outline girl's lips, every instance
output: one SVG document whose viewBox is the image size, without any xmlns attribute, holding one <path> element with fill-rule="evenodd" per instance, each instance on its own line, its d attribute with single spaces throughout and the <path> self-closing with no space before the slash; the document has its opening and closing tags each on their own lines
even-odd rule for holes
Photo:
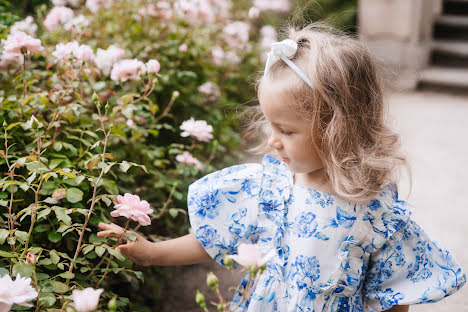
<svg viewBox="0 0 468 312">
<path fill-rule="evenodd" d="M 283 162 L 287 162 L 289 159 L 285 157 L 281 157 L 281 159 Z"/>
</svg>

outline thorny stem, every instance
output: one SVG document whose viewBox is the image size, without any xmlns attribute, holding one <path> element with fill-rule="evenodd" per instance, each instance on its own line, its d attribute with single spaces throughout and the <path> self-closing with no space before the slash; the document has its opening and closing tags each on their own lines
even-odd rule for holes
<svg viewBox="0 0 468 312">
<path fill-rule="evenodd" d="M 13 233 L 14 223 L 12 215 L 12 207 L 14 195 L 14 184 L 12 183 L 10 186 L 10 200 L 8 208 L 9 215 L 8 216 L 8 225 L 9 229 L 10 237 L 13 237 Z M 8 161 L 8 140 L 6 128 L 4 132 L 5 134 L 5 150 L 4 157 L 9 171 L 8 175 L 10 175 L 13 183 L 14 180 L 14 175 L 15 167 L 11 168 Z M 10 245 L 13 251 L 15 251 L 15 245 L 13 244 L 11 245 Z"/>
<path fill-rule="evenodd" d="M 37 212 L 37 208 L 39 205 L 39 193 L 42 186 L 42 184 L 44 180 L 42 175 L 41 162 L 41 158 L 42 141 L 40 136 L 38 136 L 37 139 L 37 146 L 36 157 L 38 158 L 39 166 L 39 171 L 40 181 L 38 186 L 34 192 L 35 192 L 35 201 L 34 206 L 30 209 L 32 209 L 31 223 L 26 242 L 25 243 L 25 247 L 23 251 L 22 256 L 26 253 L 32 232 L 36 219 Z"/>
<path fill-rule="evenodd" d="M 131 101 L 130 104 L 133 104 L 139 101 L 148 97 L 154 90 L 154 88 L 150 86 L 152 82 L 152 79 L 150 78 L 147 83 L 144 90 L 143 91 L 143 95 L 136 99 Z"/>
<path fill-rule="evenodd" d="M 162 114 L 155 118 L 155 122 L 157 122 L 166 116 L 168 116 L 167 115 L 171 109 L 175 101 L 176 97 L 174 94 L 173 94 L 170 100 L 170 101 L 162 113 Z"/>
<path fill-rule="evenodd" d="M 83 225 L 79 238 L 74 256 L 70 264 L 69 268 L 69 272 L 72 272 L 74 264 L 78 256 L 82 242 L 83 237 L 89 220 L 93 212 L 94 207 L 96 203 L 96 194 L 98 185 L 104 173 L 105 167 L 104 165 L 107 145 L 109 136 L 111 131 L 106 132 L 101 113 L 100 109 L 98 106 L 99 119 L 101 124 L 101 128 L 105 136 L 103 144 L 103 150 L 101 154 L 101 160 L 102 168 L 100 174 L 98 178 L 94 183 L 93 194 L 90 209 Z M 69 281 L 67 279 L 67 284 Z"/>
<path fill-rule="evenodd" d="M 57 103 L 60 103 L 68 92 L 72 84 L 77 77 L 78 75 L 81 71 L 83 67 L 83 63 L 81 63 L 79 68 L 74 74 L 74 75 L 68 84 L 65 91 L 63 93 L 58 100 Z M 50 129 L 53 125 L 58 116 L 59 112 L 58 108 L 57 110 L 55 110 L 53 117 L 46 130 L 46 131 Z"/>
</svg>

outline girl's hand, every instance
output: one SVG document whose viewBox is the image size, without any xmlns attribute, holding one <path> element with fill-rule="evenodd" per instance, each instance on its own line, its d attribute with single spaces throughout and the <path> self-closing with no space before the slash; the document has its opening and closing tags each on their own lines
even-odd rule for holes
<svg viewBox="0 0 468 312">
<path fill-rule="evenodd" d="M 152 265 L 151 255 L 152 243 L 140 235 L 132 231 L 126 231 L 126 233 L 132 234 L 136 236 L 136 242 L 129 241 L 124 235 L 121 239 L 124 243 L 116 248 L 123 254 L 127 256 L 130 260 L 136 264 L 144 266 Z M 124 233 L 124 229 L 117 225 L 112 223 L 108 224 L 100 222 L 98 226 L 102 231 L 98 232 L 97 235 L 99 237 L 105 237 L 109 236 L 118 237 Z"/>
</svg>

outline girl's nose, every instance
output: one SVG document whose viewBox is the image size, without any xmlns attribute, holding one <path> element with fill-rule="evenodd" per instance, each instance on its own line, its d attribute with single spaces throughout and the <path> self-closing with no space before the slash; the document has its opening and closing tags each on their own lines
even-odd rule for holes
<svg viewBox="0 0 468 312">
<path fill-rule="evenodd" d="M 270 136 L 267 143 L 268 143 L 268 145 L 278 150 L 280 150 L 282 147 L 282 145 L 280 141 L 276 136 L 272 135 L 270 135 Z"/>
</svg>

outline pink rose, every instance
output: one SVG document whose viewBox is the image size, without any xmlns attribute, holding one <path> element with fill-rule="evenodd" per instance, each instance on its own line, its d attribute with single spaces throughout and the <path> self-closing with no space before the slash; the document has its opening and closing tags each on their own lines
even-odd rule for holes
<svg viewBox="0 0 468 312">
<path fill-rule="evenodd" d="M 116 217 L 123 216 L 139 222 L 141 225 L 146 226 L 151 224 L 151 220 L 148 215 L 153 212 L 148 202 L 144 200 L 145 201 L 140 201 L 139 196 L 128 193 L 125 193 L 124 196 L 119 195 L 117 198 L 118 203 L 114 207 L 115 210 L 111 212 L 111 216 Z"/>
<path fill-rule="evenodd" d="M 11 53 L 3 52 L 0 57 L 0 69 L 7 69 L 10 64 L 14 67 L 16 67 L 23 64 L 24 62 L 24 58 L 23 54 L 19 53 Z"/>
<path fill-rule="evenodd" d="M 172 15 L 173 15 L 170 3 L 165 1 L 158 1 L 156 5 L 157 9 L 157 13 L 160 18 L 164 20 L 168 20 L 171 19 Z"/>
<path fill-rule="evenodd" d="M 254 6 L 258 8 L 263 11 L 268 10 L 270 10 L 280 12 L 287 12 L 289 11 L 291 6 L 289 0 L 254 0 Z"/>
<path fill-rule="evenodd" d="M 32 53 L 44 50 L 41 44 L 41 40 L 32 37 L 21 31 L 17 31 L 8 35 L 6 40 L 2 40 L 3 50 L 4 53 L 28 53 L 26 52 Z"/>
<path fill-rule="evenodd" d="M 226 35 L 226 41 L 229 46 L 234 49 L 245 49 L 247 43 L 249 39 L 250 25 L 244 22 L 237 21 L 227 25 L 223 29 L 223 31 Z"/>
<path fill-rule="evenodd" d="M 126 59 L 120 61 L 113 66 L 111 73 L 111 79 L 115 81 L 120 81 L 124 82 L 128 80 L 133 80 L 140 79 L 139 76 L 141 74 L 146 74 L 146 68 L 145 64 L 140 61 L 136 59 Z"/>
<path fill-rule="evenodd" d="M 73 18 L 74 14 L 73 10 L 67 7 L 63 6 L 56 6 L 51 9 L 51 10 L 46 17 L 43 23 L 47 30 L 51 31 L 52 30 L 56 29 L 59 25 L 67 22 Z"/>
<path fill-rule="evenodd" d="M 248 12 L 248 17 L 251 19 L 257 19 L 260 15 L 260 10 L 256 7 L 251 7 Z"/>
<path fill-rule="evenodd" d="M 22 278 L 18 273 L 14 282 L 9 275 L 5 275 L 2 277 L 0 277 L 0 311 L 9 311 L 14 303 L 22 306 L 33 307 L 28 302 L 36 298 L 38 294 L 35 289 L 31 285 L 31 278 Z"/>
<path fill-rule="evenodd" d="M 158 73 L 160 70 L 160 64 L 157 60 L 151 59 L 153 60 L 149 60 L 146 64 L 146 68 L 148 73 Z"/>
<path fill-rule="evenodd" d="M 97 66 L 105 75 L 109 75 L 111 71 L 113 65 L 125 55 L 125 50 L 122 49 L 113 45 L 111 45 L 105 50 L 98 48 L 94 61 Z"/>
<path fill-rule="evenodd" d="M 257 244 L 240 244 L 238 250 L 238 255 L 231 255 L 230 257 L 241 265 L 247 267 L 256 266 L 260 267 L 266 262 L 262 258 L 260 250 Z"/>
<path fill-rule="evenodd" d="M 85 5 L 86 5 L 91 12 L 96 13 L 100 10 L 104 8 L 108 8 L 111 6 L 112 2 L 112 0 L 87 0 Z"/>
<path fill-rule="evenodd" d="M 183 152 L 185 153 L 176 156 L 176 159 L 177 161 L 182 163 L 195 165 L 197 168 L 197 169 L 201 170 L 202 169 L 202 165 L 199 160 L 194 157 L 193 156 L 190 152 L 186 151 Z"/>
<path fill-rule="evenodd" d="M 195 121 L 193 117 L 188 120 L 184 121 L 180 127 L 181 130 L 185 130 L 181 134 L 182 137 L 186 137 L 191 136 L 202 142 L 207 142 L 214 137 L 210 134 L 213 130 L 212 126 L 207 124 L 207 122 L 203 120 L 196 120 Z"/>
<path fill-rule="evenodd" d="M 213 62 L 216 63 L 214 64 L 219 66 L 223 64 L 225 56 L 225 53 L 223 49 L 219 46 L 216 46 L 212 48 L 211 51 L 213 58 Z"/>
<path fill-rule="evenodd" d="M 28 253 L 26 259 L 26 263 L 30 265 L 34 265 L 36 261 L 36 259 L 35 255 L 29 252 Z"/>
<path fill-rule="evenodd" d="M 30 15 L 23 20 L 16 22 L 11 26 L 10 31 L 12 33 L 19 31 L 27 33 L 34 36 L 37 30 L 37 26 L 34 21 L 34 20 Z"/>
<path fill-rule="evenodd" d="M 98 289 L 96 290 L 90 287 L 80 290 L 76 289 L 72 291 L 72 295 L 75 308 L 77 312 L 90 312 L 96 310 L 99 304 L 99 300 L 100 296 L 104 289 Z"/>
<path fill-rule="evenodd" d="M 184 53 L 188 51 L 188 47 L 186 43 L 183 43 L 183 44 L 179 46 L 178 51 Z"/>
<path fill-rule="evenodd" d="M 59 61 L 67 61 L 71 55 L 72 57 L 74 52 L 75 51 L 79 48 L 79 44 L 75 41 L 71 41 L 73 42 L 63 43 L 58 43 L 56 46 L 55 51 L 51 54 Z"/>
<path fill-rule="evenodd" d="M 89 61 L 93 59 L 94 58 L 94 54 L 91 48 L 87 45 L 83 45 L 80 45 L 77 50 L 75 50 L 73 54 L 76 59 L 80 61 Z"/>
</svg>

